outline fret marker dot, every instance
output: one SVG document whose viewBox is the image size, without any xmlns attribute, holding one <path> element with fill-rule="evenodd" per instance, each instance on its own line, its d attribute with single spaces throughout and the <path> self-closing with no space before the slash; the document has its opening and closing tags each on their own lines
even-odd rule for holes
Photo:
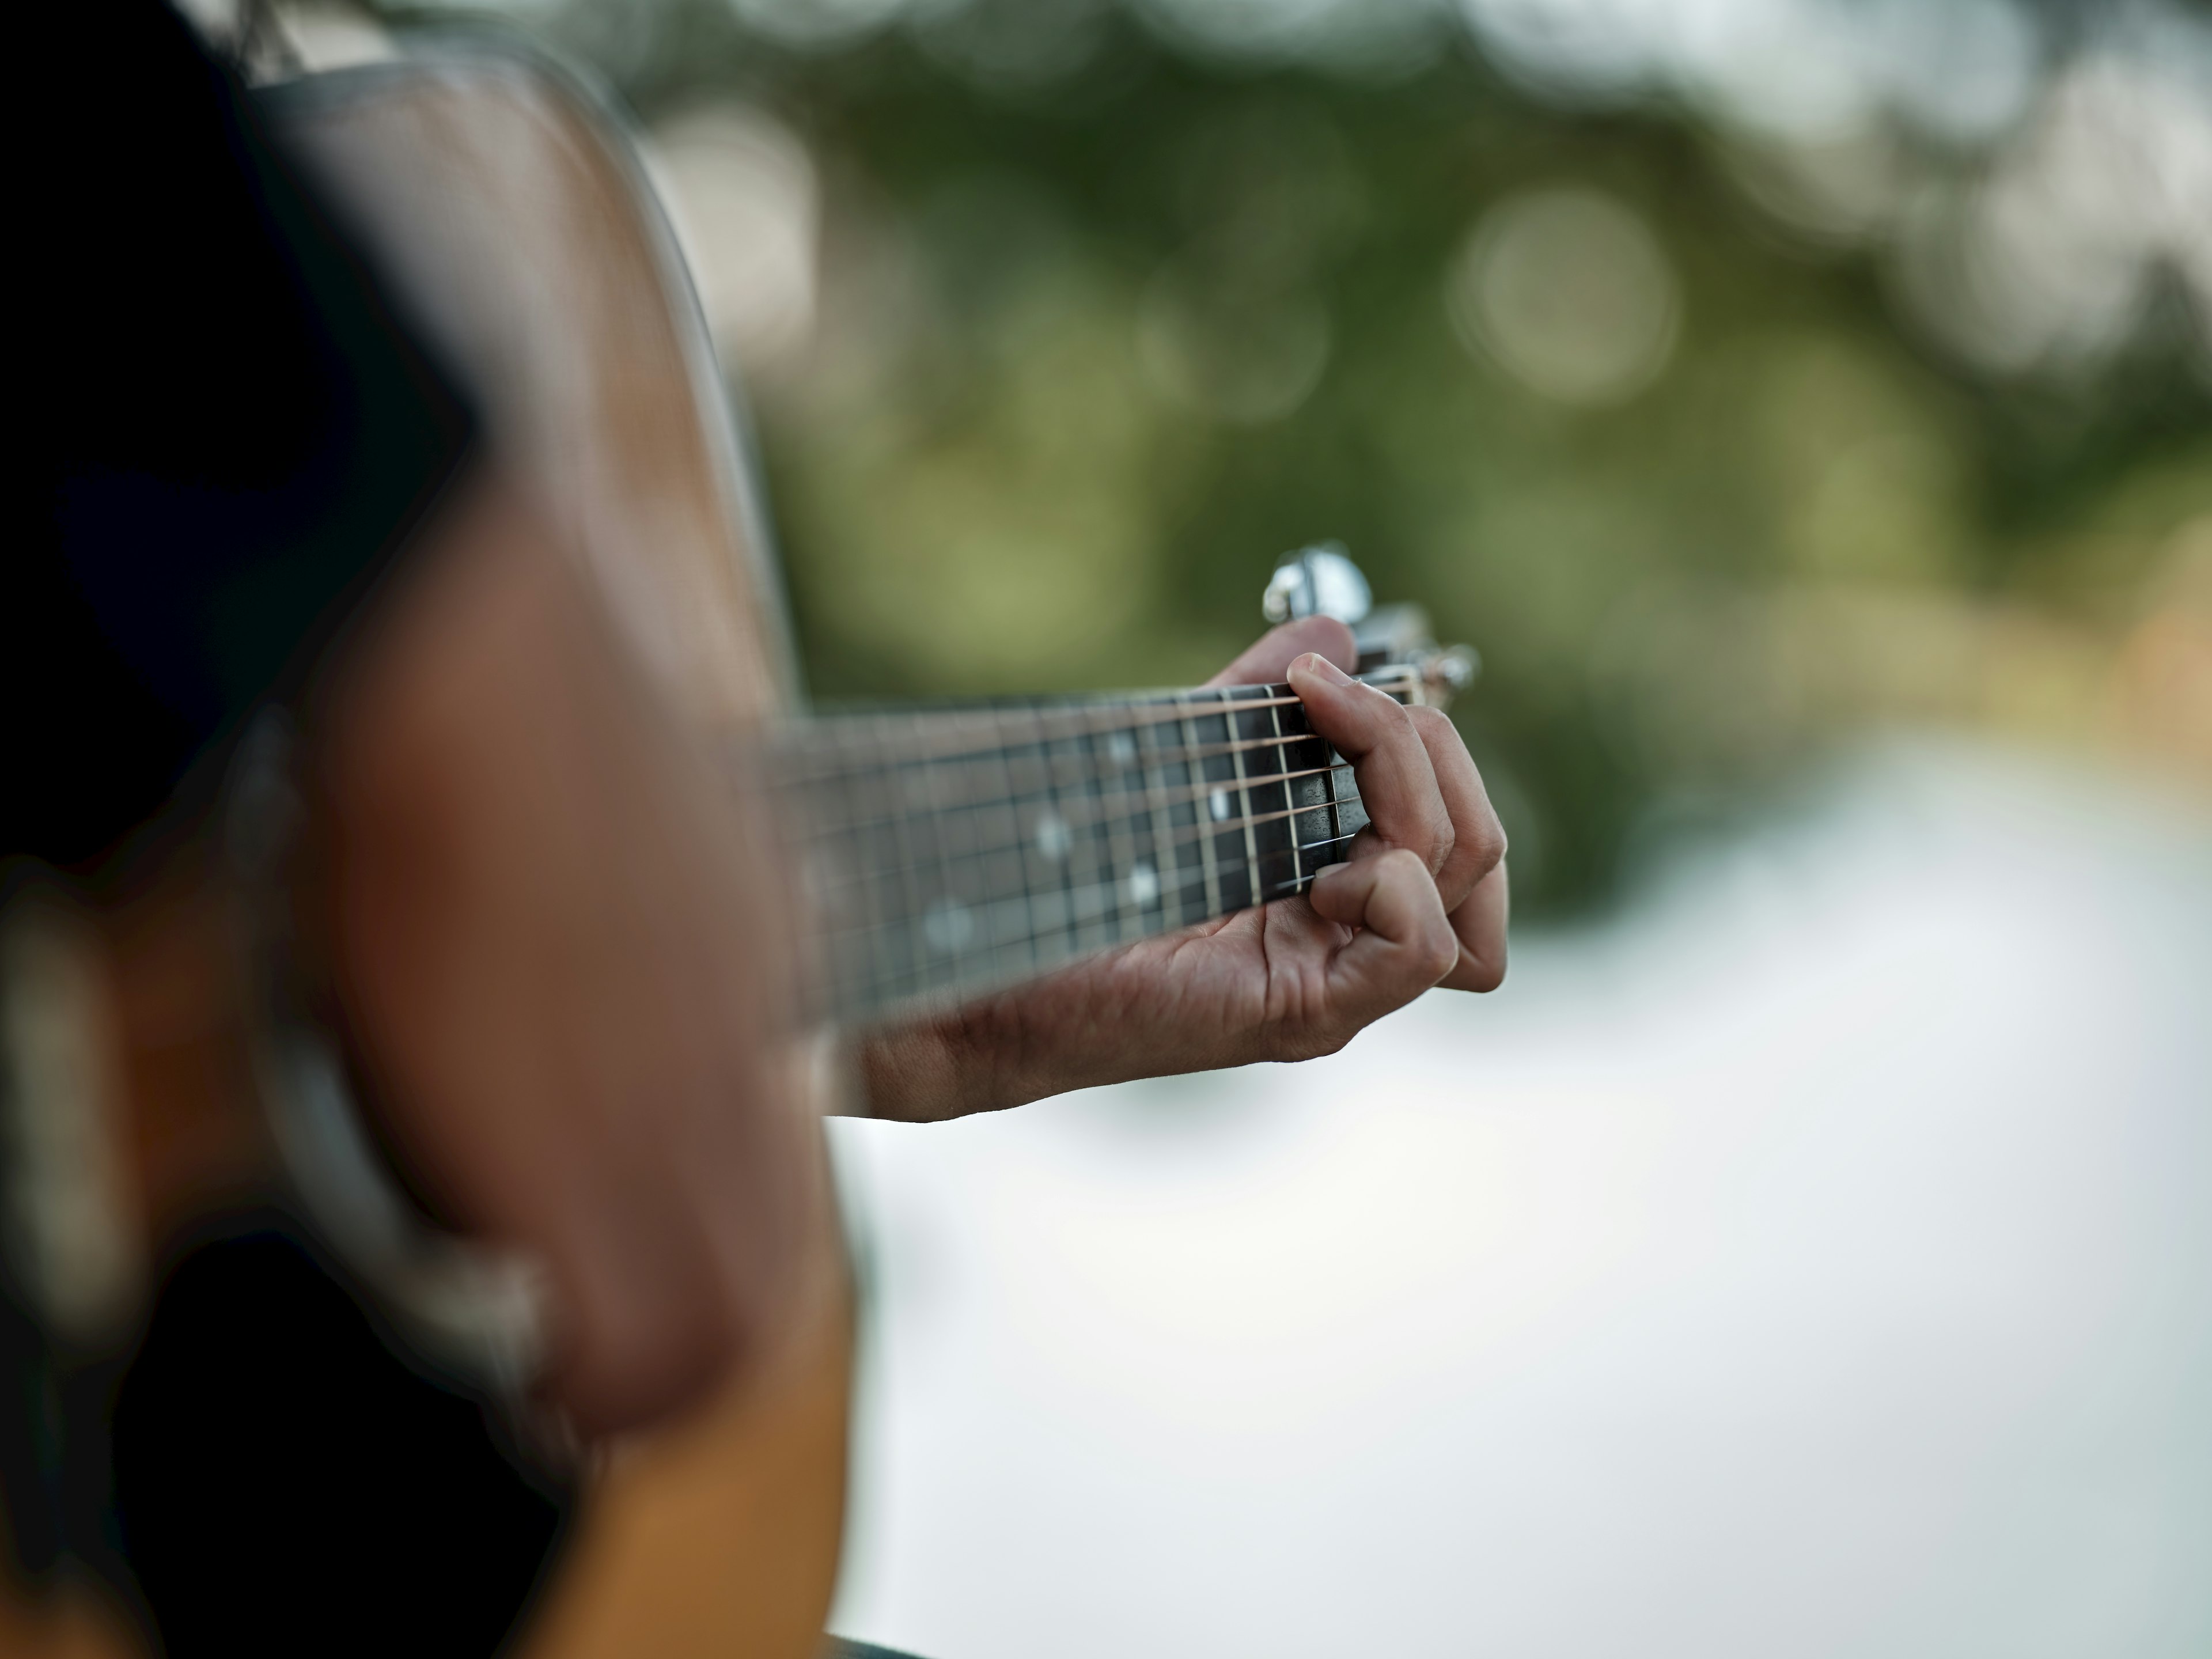
<svg viewBox="0 0 2212 1659">
<path fill-rule="evenodd" d="M 1228 820 L 1231 809 L 1229 793 L 1226 790 L 1217 789 L 1212 792 L 1209 799 L 1209 810 L 1213 819 L 1218 822 Z"/>
<path fill-rule="evenodd" d="M 1048 860 L 1058 862 L 1067 855 L 1071 843 L 1070 831 L 1065 822 L 1056 814 L 1048 811 L 1040 815 L 1036 830 L 1036 845 L 1040 854 Z"/>
<path fill-rule="evenodd" d="M 975 920 L 965 907 L 949 898 L 939 898 L 925 913 L 923 926 L 925 939 L 933 951 L 945 955 L 956 954 L 967 945 L 975 934 Z"/>
<path fill-rule="evenodd" d="M 1157 873 L 1149 863 L 1139 861 L 1131 868 L 1127 883 L 1131 902 L 1140 908 L 1153 903 L 1159 896 L 1160 884 Z"/>
<path fill-rule="evenodd" d="M 1115 732 L 1111 735 L 1109 741 L 1109 754 L 1115 764 L 1126 767 L 1134 762 L 1136 756 L 1136 746 L 1133 738 L 1127 732 Z"/>
</svg>

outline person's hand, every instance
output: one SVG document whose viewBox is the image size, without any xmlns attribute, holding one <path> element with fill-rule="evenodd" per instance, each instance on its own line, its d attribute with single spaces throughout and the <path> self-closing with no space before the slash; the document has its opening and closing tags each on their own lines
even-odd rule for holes
<svg viewBox="0 0 2212 1659">
<path fill-rule="evenodd" d="M 860 1052 L 869 1109 L 875 1115 L 926 1121 L 1007 1107 L 1076 1087 L 1264 1060 L 1295 1060 L 1335 1051 L 1367 1024 L 1435 986 L 1486 992 L 1501 982 L 1505 969 L 1508 893 L 1504 838 L 1472 760 L 1448 719 L 1434 708 L 1407 708 L 1340 672 L 1355 660 L 1350 629 L 1326 618 L 1312 618 L 1276 628 L 1210 683 L 1219 686 L 1288 681 L 1301 697 L 1315 730 L 1352 762 L 1371 823 L 1352 844 L 1348 862 L 1323 873 L 1308 893 L 1109 951 L 1030 984 L 866 1041 Z"/>
<path fill-rule="evenodd" d="M 646 1422 L 695 1398 L 778 1335 L 829 1224 L 819 1135 L 790 1079 L 792 975 L 780 883 L 726 783 L 617 647 L 595 602 L 529 508 L 494 477 L 449 510 L 343 654 L 308 727 L 319 784 L 324 939 L 334 1007 L 366 1078 L 365 1103 L 406 1172 L 441 1217 L 468 1233 L 525 1250 L 549 1272 L 556 1350 L 549 1395 L 586 1435 Z"/>
</svg>

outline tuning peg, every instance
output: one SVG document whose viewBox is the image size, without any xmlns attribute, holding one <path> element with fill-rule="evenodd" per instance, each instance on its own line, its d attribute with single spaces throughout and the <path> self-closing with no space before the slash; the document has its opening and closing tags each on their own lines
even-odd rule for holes
<svg viewBox="0 0 2212 1659">
<path fill-rule="evenodd" d="M 1424 700 L 1437 707 L 1446 707 L 1453 698 L 1472 685 L 1481 672 L 1480 656 L 1470 646 L 1458 645 L 1436 650 L 1420 659 L 1418 664 L 1425 693 Z"/>
<path fill-rule="evenodd" d="M 1366 618 L 1371 605 L 1371 592 L 1366 579 L 1340 542 L 1330 541 L 1312 544 L 1285 556 L 1279 562 L 1262 599 L 1264 617 L 1272 624 L 1313 615 L 1326 615 L 1352 625 Z"/>
</svg>

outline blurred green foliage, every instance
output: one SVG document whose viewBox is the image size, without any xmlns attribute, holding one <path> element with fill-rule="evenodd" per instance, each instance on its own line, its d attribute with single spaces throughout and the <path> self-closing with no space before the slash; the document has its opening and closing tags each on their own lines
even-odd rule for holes
<svg viewBox="0 0 2212 1659">
<path fill-rule="evenodd" d="M 1963 617 L 1995 607 L 2048 621 L 2027 648 L 2038 685 L 2092 673 L 2099 632 L 2119 627 L 2173 528 L 2212 508 L 2212 428 L 2201 358 L 2154 325 L 2126 355 L 2065 382 L 1988 382 L 1954 367 L 1904 322 L 1875 254 L 1802 234 L 1753 202 L 1723 139 L 1677 109 L 1581 112 L 1535 100 L 1460 47 L 1395 77 L 1219 64 L 1176 52 L 1112 12 L 1079 73 L 1028 84 L 977 76 L 901 30 L 817 56 L 770 46 L 706 1 L 560 13 L 556 43 L 595 64 L 647 120 L 726 97 L 769 111 L 805 140 L 822 179 L 823 290 L 812 348 L 753 391 L 806 662 L 817 695 L 925 696 L 1187 682 L 1206 676 L 1258 629 L 1257 595 L 1278 552 L 1321 537 L 1345 540 L 1382 598 L 1424 600 L 1443 636 L 1478 646 L 1486 673 L 1455 712 L 1509 819 L 1522 903 L 1559 912 L 1608 895 L 1635 826 L 1666 803 L 1736 798 L 1875 719 L 1970 714 L 1992 667 L 1959 668 Z M 1453 328 L 1447 276 L 1486 209 L 1518 191 L 1565 187 L 1604 192 L 1648 225 L 1679 285 L 1679 337 L 1656 381 L 1617 405 L 1576 406 L 1532 392 Z"/>
</svg>

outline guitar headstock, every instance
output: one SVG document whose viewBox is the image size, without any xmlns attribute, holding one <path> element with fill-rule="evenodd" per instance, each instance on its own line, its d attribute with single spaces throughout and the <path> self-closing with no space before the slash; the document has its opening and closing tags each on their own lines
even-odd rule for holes
<svg viewBox="0 0 2212 1659">
<path fill-rule="evenodd" d="M 1358 655 L 1356 671 L 1364 676 L 1392 668 L 1412 668 L 1419 702 L 1442 708 L 1474 682 L 1480 669 L 1480 656 L 1469 645 L 1437 646 L 1425 609 L 1413 603 L 1373 606 L 1369 582 L 1340 542 L 1314 544 L 1282 556 L 1262 597 L 1263 615 L 1272 624 L 1316 614 L 1333 617 L 1352 627 Z"/>
</svg>

